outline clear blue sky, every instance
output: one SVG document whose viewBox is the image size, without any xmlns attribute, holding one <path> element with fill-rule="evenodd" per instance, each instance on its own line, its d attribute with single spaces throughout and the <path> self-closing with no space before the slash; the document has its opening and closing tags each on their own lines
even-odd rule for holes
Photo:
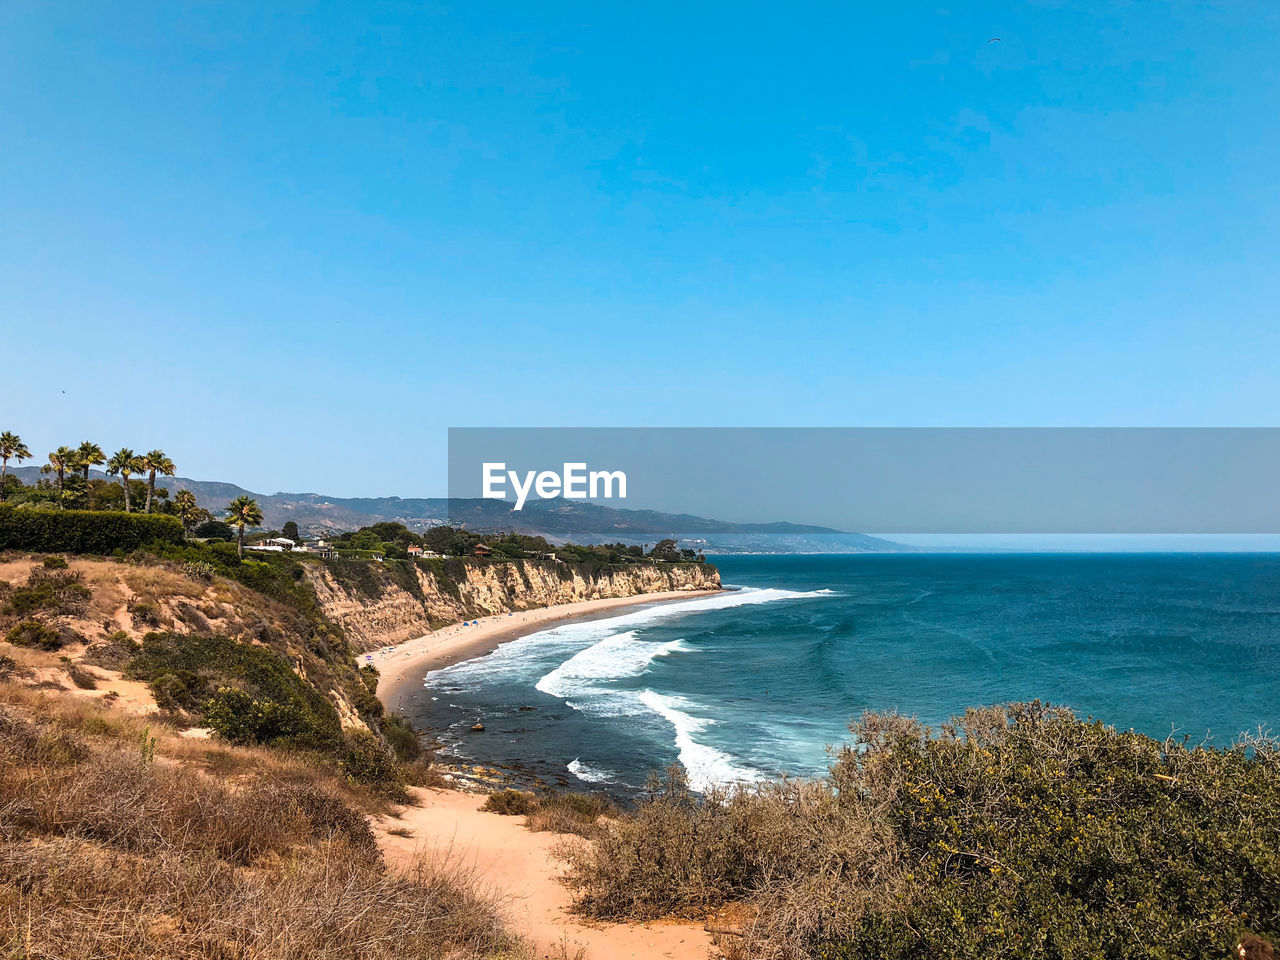
<svg viewBox="0 0 1280 960">
<path fill-rule="evenodd" d="M 1280 9 L 1273 3 L 724 4 L 285 4 L 12 1 L 0 7 L 0 428 L 19 431 L 39 454 L 69 441 L 167 449 L 185 475 L 235 481 L 259 491 L 442 495 L 448 425 L 1277 425 L 1280 297 Z"/>
</svg>

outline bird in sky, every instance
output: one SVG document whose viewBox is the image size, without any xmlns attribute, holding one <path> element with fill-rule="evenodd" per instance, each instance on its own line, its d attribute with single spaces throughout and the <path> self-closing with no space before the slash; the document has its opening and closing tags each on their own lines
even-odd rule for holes
<svg viewBox="0 0 1280 960">
<path fill-rule="evenodd" d="M 988 44 L 999 42 L 1002 42 L 1000 37 L 993 37 L 988 40 Z"/>
</svg>

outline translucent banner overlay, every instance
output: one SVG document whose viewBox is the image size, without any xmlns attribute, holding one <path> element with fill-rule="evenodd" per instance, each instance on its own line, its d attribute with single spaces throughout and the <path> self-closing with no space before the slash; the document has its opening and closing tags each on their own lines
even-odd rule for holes
<svg viewBox="0 0 1280 960">
<path fill-rule="evenodd" d="M 532 516 L 560 512 L 562 527 L 607 535 L 610 523 L 624 530 L 635 516 L 616 517 L 608 511 L 649 511 L 686 515 L 685 528 L 696 533 L 701 518 L 749 528 L 779 523 L 853 533 L 996 534 L 1280 534 L 1280 428 L 679 428 L 452 428 L 449 433 L 450 521 L 492 527 L 508 514 L 516 527 Z"/>
</svg>

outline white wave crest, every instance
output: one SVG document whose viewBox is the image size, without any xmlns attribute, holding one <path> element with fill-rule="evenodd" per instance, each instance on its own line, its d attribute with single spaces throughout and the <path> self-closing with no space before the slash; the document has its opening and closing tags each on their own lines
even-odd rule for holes
<svg viewBox="0 0 1280 960">
<path fill-rule="evenodd" d="M 563 699 L 591 691 L 601 681 L 641 675 L 655 657 L 690 648 L 680 640 L 657 644 L 637 640 L 635 631 L 629 631 L 608 637 L 577 653 L 538 680 L 536 687 L 539 691 Z"/>
<path fill-rule="evenodd" d="M 611 771 L 584 763 L 578 757 L 567 765 L 567 770 L 580 780 L 589 783 L 603 783 L 611 781 L 616 775 Z"/>
<path fill-rule="evenodd" d="M 659 694 L 651 690 L 643 690 L 638 697 L 639 701 L 669 722 L 674 729 L 679 759 L 688 774 L 690 786 L 700 792 L 706 792 L 711 786 L 754 781 L 760 778 L 759 772 L 739 764 L 730 754 L 696 741 L 694 735 L 703 731 L 715 721 L 695 717 L 681 708 L 693 707 L 689 702 L 679 697 Z"/>
<path fill-rule="evenodd" d="M 437 687 L 455 683 L 471 686 L 493 681 L 520 681 L 535 671 L 542 675 L 552 660 L 565 660 L 603 640 L 652 623 L 698 612 L 780 601 L 812 598 L 832 595 L 830 590 L 795 591 L 778 588 L 757 588 L 746 587 L 711 596 L 660 604 L 643 608 L 612 618 L 563 624 L 502 645 L 488 656 L 455 664 L 429 673 L 426 678 L 426 687 Z"/>
</svg>

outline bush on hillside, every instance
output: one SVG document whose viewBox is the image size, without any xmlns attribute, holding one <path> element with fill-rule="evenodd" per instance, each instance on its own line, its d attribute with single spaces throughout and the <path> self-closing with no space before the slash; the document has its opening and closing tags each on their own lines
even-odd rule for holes
<svg viewBox="0 0 1280 960">
<path fill-rule="evenodd" d="M 154 632 L 143 639 L 141 651 L 127 664 L 126 675 L 149 682 L 154 692 L 165 697 L 167 705 L 177 706 L 201 716 L 224 738 L 234 743 L 269 743 L 281 741 L 321 750 L 335 750 L 341 742 L 341 728 L 336 709 L 326 697 L 303 681 L 284 658 L 268 647 L 239 642 L 226 637 Z"/>
<path fill-rule="evenodd" d="M 404 794 L 404 783 L 401 771 L 392 752 L 374 736 L 366 732 L 357 730 L 349 733 L 340 757 L 340 767 L 350 782 L 371 787 L 398 797 Z"/>
<path fill-rule="evenodd" d="M 399 760 L 403 763 L 412 763 L 420 758 L 423 751 L 417 734 L 407 720 L 397 714 L 385 714 L 382 723 L 382 731 L 385 738 Z"/>
<path fill-rule="evenodd" d="M 851 727 L 857 746 L 841 750 L 828 778 L 814 782 L 784 781 L 695 796 L 678 774 L 661 783 L 630 817 L 575 854 L 574 875 L 584 909 L 598 916 L 651 917 L 673 912 L 701 915 L 735 901 L 750 904 L 741 954 L 762 960 L 819 957 L 840 960 L 1016 957 L 1034 960 L 1103 956 L 1117 958 L 1228 957 L 1245 929 L 1273 938 L 1280 932 L 1280 754 L 1271 741 L 1255 740 L 1220 751 L 1126 733 L 1036 703 L 970 711 L 937 733 L 901 717 L 866 716 Z"/>
<path fill-rule="evenodd" d="M 531 791 L 525 791 L 513 789 L 503 789 L 490 794 L 481 808 L 482 811 L 511 816 L 525 816 L 532 812 L 537 806 L 537 796 Z"/>
<path fill-rule="evenodd" d="M 222 687 L 200 705 L 200 712 L 215 734 L 228 742 L 238 744 L 271 743 L 282 741 L 301 743 L 315 743 L 315 733 L 309 718 L 297 700 L 276 700 L 269 697 L 257 698 L 237 687 Z M 192 691 L 178 674 L 166 674 L 153 683 L 171 684 L 175 700 Z"/>
<path fill-rule="evenodd" d="M 92 595 L 90 589 L 83 584 L 79 573 L 37 566 L 30 572 L 26 584 L 6 591 L 2 613 L 26 618 L 38 614 L 54 616 L 82 613 Z"/>
<path fill-rule="evenodd" d="M 116 630 L 104 640 L 88 647 L 83 658 L 85 663 L 113 670 L 122 670 L 126 665 L 141 649 L 140 645 L 122 630 Z"/>
<path fill-rule="evenodd" d="M 16 646 L 36 648 L 47 651 L 54 651 L 59 649 L 63 646 L 64 640 L 60 632 L 47 626 L 39 621 L 32 619 L 28 619 L 20 622 L 7 632 L 5 637 L 6 641 Z"/>
<path fill-rule="evenodd" d="M 109 555 L 118 550 L 131 551 L 153 542 L 181 543 L 184 535 L 181 523 L 174 517 L 165 515 L 72 510 L 26 509 L 0 505 L 0 549 L 14 549 L 40 552 Z"/>
<path fill-rule="evenodd" d="M 600 833 L 600 818 L 617 816 L 618 808 L 607 798 L 599 795 L 570 792 L 550 792 L 540 795 L 530 791 L 504 789 L 490 794 L 481 810 L 502 815 L 527 817 L 526 826 L 533 832 L 546 831 L 592 837 Z"/>
</svg>

